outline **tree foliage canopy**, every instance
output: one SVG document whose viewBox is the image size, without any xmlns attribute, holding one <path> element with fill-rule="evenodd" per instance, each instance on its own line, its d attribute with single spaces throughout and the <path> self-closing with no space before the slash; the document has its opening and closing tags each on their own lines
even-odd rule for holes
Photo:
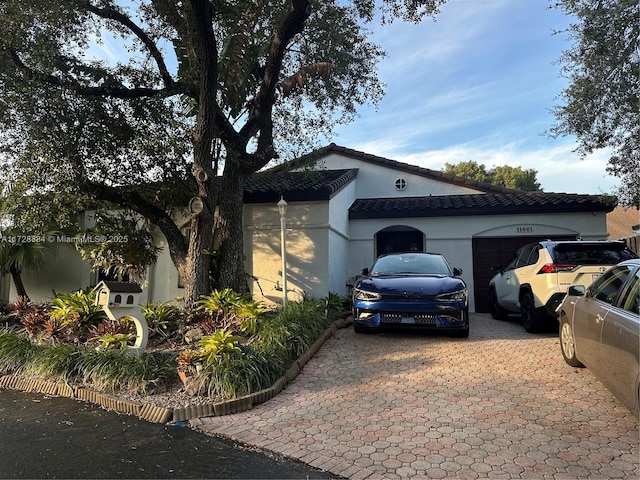
<svg viewBox="0 0 640 480">
<path fill-rule="evenodd" d="M 446 163 L 443 171 L 447 173 L 482 182 L 487 182 L 496 185 L 502 186 L 506 188 L 524 191 L 542 191 L 541 185 L 537 180 L 537 170 L 533 169 L 528 169 L 524 170 L 520 167 L 500 166 L 487 170 L 486 166 L 479 164 L 473 160 L 458 162 L 457 164 Z"/>
<path fill-rule="evenodd" d="M 573 45 L 562 55 L 563 74 L 570 80 L 570 84 L 561 96 L 563 104 L 553 109 L 558 122 L 551 130 L 552 135 L 575 135 L 579 143 L 578 151 L 582 156 L 606 147 L 612 151 L 606 171 L 622 179 L 619 199 L 621 203 L 639 205 L 640 198 L 640 3 L 636 0 L 557 0 L 555 6 L 578 20 L 570 26 L 569 31 Z"/>
<path fill-rule="evenodd" d="M 378 102 L 384 91 L 376 73 L 376 64 L 385 52 L 369 41 L 365 24 L 381 12 L 382 22 L 400 19 L 414 22 L 435 13 L 445 0 L 358 0 L 347 1 L 289 0 L 32 0 L 28 2 L 0 1 L 0 160 L 10 161 L 5 168 L 18 204 L 12 211 L 20 211 L 23 194 L 55 194 L 60 206 L 81 195 L 85 203 L 105 202 L 134 211 L 151 221 L 167 239 L 168 250 L 185 284 L 185 303 L 191 304 L 208 291 L 209 252 L 220 251 L 220 286 L 246 291 L 242 245 L 242 195 L 246 178 L 279 157 L 281 161 L 318 145 L 336 124 L 353 121 L 358 105 Z M 190 222 L 188 243 L 184 239 L 177 213 L 187 198 L 198 195 L 204 207 L 200 214 L 182 217 Z M 214 245 L 214 229 L 220 242 Z"/>
</svg>

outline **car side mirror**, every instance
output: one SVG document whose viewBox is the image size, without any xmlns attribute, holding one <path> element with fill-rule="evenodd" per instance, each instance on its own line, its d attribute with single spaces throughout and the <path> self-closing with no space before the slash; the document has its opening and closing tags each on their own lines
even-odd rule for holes
<svg viewBox="0 0 640 480">
<path fill-rule="evenodd" d="M 369 271 L 368 267 L 366 267 L 362 269 L 361 272 L 362 275 L 365 276 L 369 275 Z"/>
<path fill-rule="evenodd" d="M 453 275 L 457 277 L 458 276 L 462 275 L 463 271 L 461 268 L 455 267 L 453 269 Z"/>
<path fill-rule="evenodd" d="M 582 285 L 573 285 L 568 288 L 568 295 L 573 296 L 584 296 L 585 294 L 585 287 Z"/>
</svg>

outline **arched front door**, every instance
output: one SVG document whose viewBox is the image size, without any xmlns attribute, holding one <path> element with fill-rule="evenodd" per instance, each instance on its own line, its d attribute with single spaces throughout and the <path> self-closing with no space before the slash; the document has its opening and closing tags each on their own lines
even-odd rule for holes
<svg viewBox="0 0 640 480">
<path fill-rule="evenodd" d="M 376 257 L 383 254 L 399 252 L 413 251 L 417 251 L 421 252 L 425 251 L 425 238 L 423 233 L 419 230 L 412 227 L 404 226 L 392 226 L 379 231 L 375 234 Z"/>
</svg>

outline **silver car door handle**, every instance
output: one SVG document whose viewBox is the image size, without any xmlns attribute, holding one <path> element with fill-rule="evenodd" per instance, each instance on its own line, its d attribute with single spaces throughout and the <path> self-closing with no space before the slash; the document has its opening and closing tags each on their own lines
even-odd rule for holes
<svg viewBox="0 0 640 480">
<path fill-rule="evenodd" d="M 597 314 L 595 318 L 596 323 L 599 324 L 603 322 L 604 321 L 604 317 L 600 314 Z"/>
</svg>

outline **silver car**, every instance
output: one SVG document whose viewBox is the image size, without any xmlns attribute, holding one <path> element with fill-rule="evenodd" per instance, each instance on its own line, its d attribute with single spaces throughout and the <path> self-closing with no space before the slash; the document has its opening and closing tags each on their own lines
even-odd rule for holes
<svg viewBox="0 0 640 480">
<path fill-rule="evenodd" d="M 569 287 L 567 295 L 557 309 L 560 326 L 559 333 L 562 355 L 568 364 L 575 367 L 588 367 L 607 387 L 616 396 L 637 416 L 640 411 L 640 258 L 622 262 L 608 270 L 588 287 L 577 285 Z"/>
</svg>

